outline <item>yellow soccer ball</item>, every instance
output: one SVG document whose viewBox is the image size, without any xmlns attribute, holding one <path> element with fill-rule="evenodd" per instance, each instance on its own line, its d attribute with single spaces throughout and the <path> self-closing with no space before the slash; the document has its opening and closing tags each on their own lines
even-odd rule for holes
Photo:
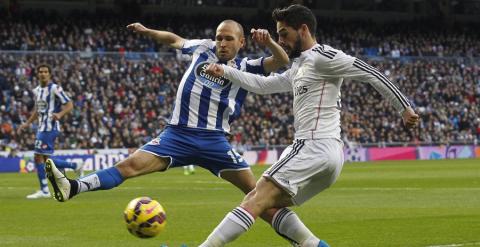
<svg viewBox="0 0 480 247">
<path fill-rule="evenodd" d="M 138 197 L 129 202 L 124 212 L 124 217 L 128 231 L 135 236 L 141 238 L 149 238 L 153 237 L 157 235 L 165 229 L 166 223 L 166 214 L 164 209 L 159 202 L 148 197 Z"/>
</svg>

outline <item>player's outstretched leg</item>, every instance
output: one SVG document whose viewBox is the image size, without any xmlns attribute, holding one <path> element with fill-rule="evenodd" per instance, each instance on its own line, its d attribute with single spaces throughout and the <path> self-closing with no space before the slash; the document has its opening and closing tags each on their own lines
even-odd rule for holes
<svg viewBox="0 0 480 247">
<path fill-rule="evenodd" d="M 75 180 L 69 179 L 62 173 L 57 168 L 54 161 L 50 159 L 46 161 L 46 168 L 47 176 L 54 190 L 54 198 L 58 201 L 63 202 L 68 200 L 80 193 L 89 191 L 104 190 L 108 190 L 118 186 L 126 179 L 146 174 L 157 171 L 162 171 L 166 169 L 169 163 L 169 158 L 162 158 L 150 153 L 141 151 L 137 151 L 126 159 L 120 162 L 114 166 L 106 169 L 97 171 L 84 177 L 81 177 Z"/>
<path fill-rule="evenodd" d="M 60 202 L 64 202 L 81 192 L 96 190 L 107 190 L 115 187 L 121 184 L 124 180 L 118 169 L 116 167 L 112 167 L 98 171 L 85 177 L 80 178 L 76 180 L 68 179 L 56 166 L 54 160 L 48 159 L 46 162 L 46 169 L 47 177 L 51 184 L 54 190 L 54 198 Z"/>
</svg>

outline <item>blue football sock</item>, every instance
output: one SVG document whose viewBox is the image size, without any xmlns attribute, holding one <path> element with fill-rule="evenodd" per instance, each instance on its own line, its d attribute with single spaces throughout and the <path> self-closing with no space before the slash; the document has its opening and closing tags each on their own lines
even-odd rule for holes
<svg viewBox="0 0 480 247">
<path fill-rule="evenodd" d="M 60 169 L 68 168 L 75 169 L 76 169 L 77 165 L 76 163 L 65 161 L 66 160 L 54 159 L 52 157 L 53 162 L 54 162 L 56 167 Z"/>
<path fill-rule="evenodd" d="M 76 180 L 78 183 L 78 193 L 87 191 L 100 190 L 108 190 L 113 188 L 123 183 L 124 179 L 116 167 L 112 167 L 107 169 L 101 170 L 83 177 Z"/>
<path fill-rule="evenodd" d="M 48 186 L 46 177 L 45 164 L 43 163 L 38 163 L 37 165 L 36 163 L 37 174 L 40 185 L 40 189 L 44 192 L 48 192 Z"/>
</svg>

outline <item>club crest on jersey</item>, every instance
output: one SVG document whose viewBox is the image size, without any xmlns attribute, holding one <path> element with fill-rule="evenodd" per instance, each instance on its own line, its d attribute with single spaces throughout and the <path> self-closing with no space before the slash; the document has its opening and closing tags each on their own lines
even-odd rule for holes
<svg viewBox="0 0 480 247">
<path fill-rule="evenodd" d="M 47 106 L 47 102 L 43 100 L 38 100 L 36 103 L 37 110 L 41 112 L 44 112 L 46 110 Z"/>
<path fill-rule="evenodd" d="M 151 145 L 159 145 L 161 140 L 161 139 L 157 137 L 157 138 L 152 139 L 148 144 Z"/>
<path fill-rule="evenodd" d="M 223 77 L 215 77 L 210 75 L 205 72 L 206 69 L 209 64 L 208 62 L 204 62 L 199 64 L 198 64 L 196 68 L 195 69 L 195 74 L 197 79 L 204 85 L 212 89 L 222 89 L 226 87 L 232 83 L 227 79 Z"/>
</svg>

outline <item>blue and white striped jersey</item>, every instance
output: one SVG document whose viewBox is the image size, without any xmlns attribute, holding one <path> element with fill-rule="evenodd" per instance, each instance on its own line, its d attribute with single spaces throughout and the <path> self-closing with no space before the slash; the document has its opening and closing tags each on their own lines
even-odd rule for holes
<svg viewBox="0 0 480 247">
<path fill-rule="evenodd" d="M 208 39 L 202 40 L 186 40 L 181 50 L 183 54 L 187 54 L 192 55 L 192 61 L 189 67 L 182 77 L 177 93 L 173 112 L 169 124 L 174 125 L 200 129 L 214 130 L 226 132 L 230 132 L 230 123 L 240 115 L 240 111 L 247 94 L 247 91 L 236 84 L 232 84 L 227 78 L 215 78 L 205 73 L 205 70 L 209 63 L 216 63 L 219 61 L 215 53 L 215 41 Z M 226 64 L 239 70 L 257 74 L 266 74 L 263 65 L 263 58 L 254 59 L 242 58 L 235 58 Z"/>
<path fill-rule="evenodd" d="M 51 82 L 45 87 L 37 86 L 33 91 L 35 99 L 35 105 L 38 116 L 39 123 L 38 127 L 38 131 L 60 131 L 59 122 L 52 119 L 54 113 L 61 112 L 61 105 L 62 105 L 70 101 L 70 98 L 66 95 L 61 86 L 57 84 Z"/>
</svg>

